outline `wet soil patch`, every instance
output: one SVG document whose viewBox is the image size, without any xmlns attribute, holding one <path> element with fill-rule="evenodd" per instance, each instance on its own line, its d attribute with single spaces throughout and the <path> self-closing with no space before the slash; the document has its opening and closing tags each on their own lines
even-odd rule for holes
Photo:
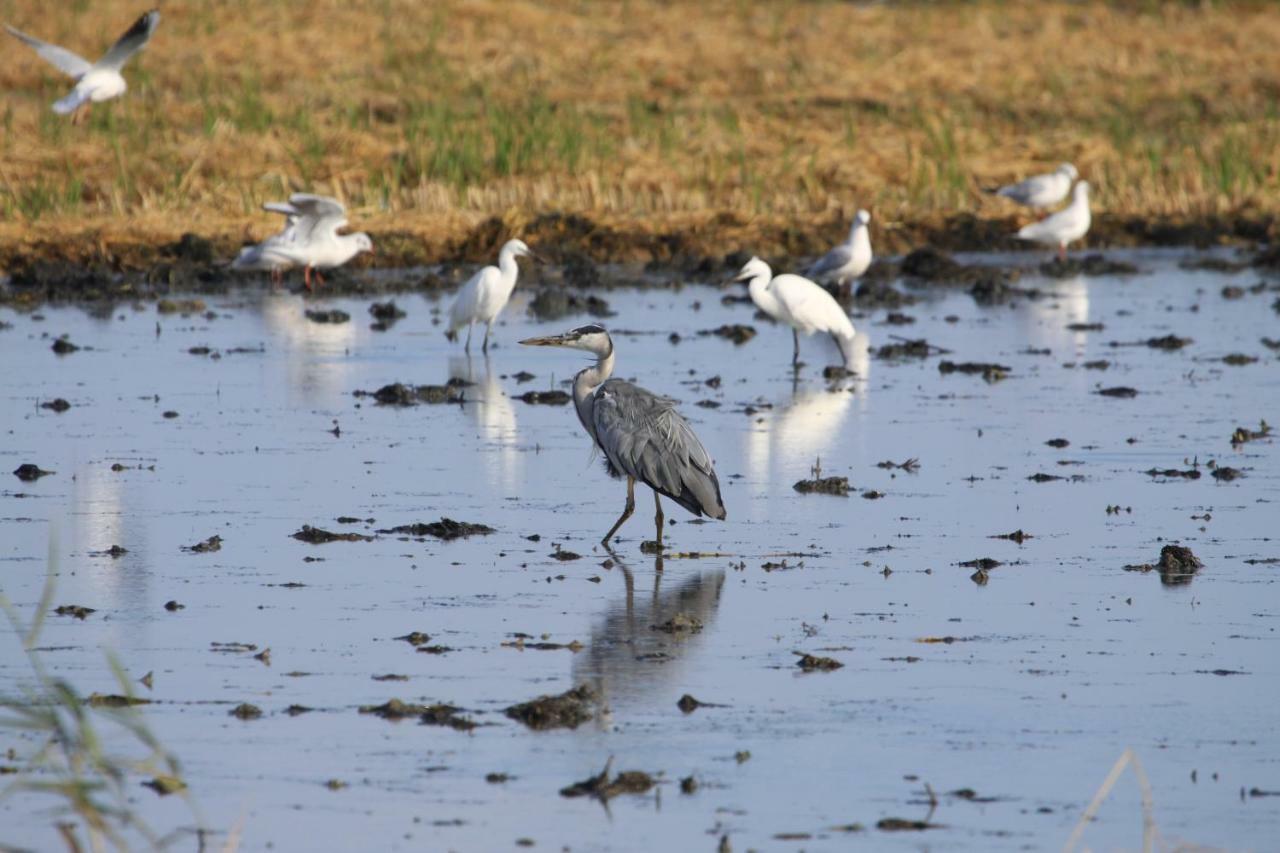
<svg viewBox="0 0 1280 853">
<path fill-rule="evenodd" d="M 622 794 L 644 794 L 655 786 L 655 779 L 648 773 L 641 771 L 623 771 L 612 777 L 610 773 L 613 758 L 610 758 L 600 773 L 570 785 L 560 790 L 560 796 L 570 798 L 587 796 L 607 803 L 609 799 Z"/>
<path fill-rule="evenodd" d="M 388 324 L 407 316 L 406 312 L 400 308 L 394 300 L 390 300 L 382 303 L 375 302 L 368 307 L 369 314 L 376 320 Z"/>
<path fill-rule="evenodd" d="M 349 542 L 363 542 L 372 541 L 373 537 L 352 532 L 337 533 L 308 525 L 304 525 L 301 529 L 291 534 L 291 538 L 310 544 L 323 544 L 340 541 Z"/>
<path fill-rule="evenodd" d="M 181 550 L 191 553 L 212 553 L 221 550 L 222 540 L 219 535 L 213 535 L 204 540 L 189 546 L 183 546 Z"/>
<path fill-rule="evenodd" d="M 1133 264 L 1108 258 L 1101 254 L 1093 253 L 1080 258 L 1054 259 L 1040 265 L 1039 270 L 1044 276 L 1055 278 L 1069 278 L 1082 275 L 1089 276 L 1103 276 L 1130 275 L 1138 273 L 1139 269 Z"/>
<path fill-rule="evenodd" d="M 241 703 L 227 713 L 230 715 L 244 721 L 262 718 L 263 712 L 258 706 L 248 703 Z"/>
<path fill-rule="evenodd" d="M 878 820 L 876 829 L 883 831 L 920 831 L 943 828 L 941 824 L 936 824 L 923 820 L 916 820 L 893 817 L 888 817 Z"/>
<path fill-rule="evenodd" d="M 495 532 L 495 528 L 482 524 L 457 521 L 443 516 L 438 522 L 418 523 L 377 530 L 381 534 L 397 534 L 415 537 L 425 537 L 429 536 L 446 541 L 450 541 L 475 535 L 487 535 Z"/>
<path fill-rule="evenodd" d="M 824 494 L 840 496 L 848 496 L 850 487 L 847 477 L 833 476 L 832 477 L 818 478 L 798 481 L 793 485 L 793 489 L 802 494 Z"/>
<path fill-rule="evenodd" d="M 1216 467 L 1212 470 L 1211 475 L 1214 479 L 1224 482 L 1229 482 L 1245 476 L 1243 472 L 1236 468 L 1223 466 L 1225 467 Z"/>
<path fill-rule="evenodd" d="M 430 641 L 431 637 L 424 632 L 415 631 L 408 634 L 393 638 L 398 641 L 403 641 L 415 646 L 420 646 Z"/>
<path fill-rule="evenodd" d="M 864 309 L 889 309 L 894 310 L 914 304 L 917 300 L 915 296 L 901 292 L 886 281 L 876 280 L 864 280 L 854 292 L 852 300 L 857 307 Z"/>
<path fill-rule="evenodd" d="M 1136 397 L 1139 393 L 1135 388 L 1124 386 L 1113 386 L 1115 387 L 1100 388 L 1095 393 L 1101 396 L 1114 398 L 1129 399 Z"/>
<path fill-rule="evenodd" d="M 843 667 L 844 664 L 832 658 L 812 655 L 807 653 L 794 652 L 798 657 L 796 664 L 800 669 L 806 672 L 823 671 L 832 671 Z"/>
<path fill-rule="evenodd" d="M 753 326 L 740 324 L 725 324 L 715 329 L 701 330 L 697 333 L 702 336 L 714 335 L 731 341 L 736 345 L 744 344 L 756 336 L 757 332 Z"/>
<path fill-rule="evenodd" d="M 664 622 L 659 624 L 649 625 L 652 630 L 658 631 L 674 635 L 687 635 L 701 632 L 704 626 L 701 620 L 692 614 L 678 613 Z"/>
<path fill-rule="evenodd" d="M 59 413 L 66 412 L 72 405 L 66 400 L 62 398 L 55 398 L 54 400 L 42 402 L 39 406 L 43 409 L 50 410 Z"/>
<path fill-rule="evenodd" d="M 689 714 L 702 707 L 711 708 L 727 707 L 721 704 L 704 702 L 687 693 L 682 695 L 675 705 L 685 714 Z"/>
<path fill-rule="evenodd" d="M 1196 572 L 1204 566 L 1188 547 L 1176 545 L 1164 545 L 1161 550 L 1159 560 L 1154 564 L 1134 564 L 1123 566 L 1126 571 L 1148 572 L 1155 570 L 1159 572 L 1162 584 L 1172 586 L 1189 584 Z"/>
<path fill-rule="evenodd" d="M 580 294 L 561 288 L 542 288 L 530 303 L 528 309 L 530 314 L 542 321 L 550 321 L 584 313 L 597 318 L 608 318 L 617 315 L 610 308 L 607 301 L 600 297 L 589 294 Z"/>
<path fill-rule="evenodd" d="M 307 319 L 313 322 L 323 324 L 341 324 L 350 321 L 350 314 L 340 309 L 328 309 L 324 310 L 316 309 L 304 311 Z"/>
<path fill-rule="evenodd" d="M 980 375 L 986 381 L 990 383 L 997 382 L 1007 377 L 1012 370 L 1011 367 L 995 363 L 979 362 L 955 362 L 944 360 L 938 364 L 939 373 L 943 375 L 958 373 L 969 375 Z"/>
<path fill-rule="evenodd" d="M 1142 473 L 1154 478 L 1177 479 L 1183 479 L 1194 480 L 1201 478 L 1201 472 L 1195 468 L 1183 470 L 1169 468 L 1165 469 L 1152 468 Z"/>
<path fill-rule="evenodd" d="M 592 688 L 584 684 L 558 695 L 545 695 L 526 702 L 513 705 L 505 709 L 506 716 L 523 723 L 530 728 L 538 731 L 559 728 L 575 728 L 593 718 L 592 707 L 600 700 Z"/>
<path fill-rule="evenodd" d="M 884 360 L 900 360 L 910 358 L 924 358 L 937 354 L 946 354 L 950 351 L 932 345 L 925 339 L 902 339 L 890 344 L 885 344 L 873 351 L 876 358 Z"/>
<path fill-rule="evenodd" d="M 25 482 L 33 482 L 42 477 L 51 475 L 57 472 L 41 469 L 38 465 L 30 463 L 25 463 L 18 466 L 12 473 L 21 480 Z"/>
<path fill-rule="evenodd" d="M 416 386 L 397 383 L 386 385 L 373 392 L 357 390 L 352 394 L 358 398 L 371 397 L 380 405 L 408 406 L 426 404 L 460 403 L 464 401 L 463 389 L 471 383 L 452 377 L 445 385 L 420 385 Z"/>
<path fill-rule="evenodd" d="M 1237 427 L 1231 437 L 1231 445 L 1241 445 L 1248 442 L 1269 437 L 1272 433 L 1272 429 L 1264 419 L 1260 424 L 1259 429 L 1255 431 L 1244 427 Z"/>
<path fill-rule="evenodd" d="M 138 697 L 115 694 L 102 694 L 95 692 L 86 698 L 86 703 L 93 707 L 120 708 L 149 704 L 151 700 Z"/>
<path fill-rule="evenodd" d="M 572 401 L 571 395 L 562 390 L 555 389 L 544 391 L 529 391 L 517 396 L 520 400 L 528 404 L 537 405 L 565 405 Z"/>
<path fill-rule="evenodd" d="M 985 557 L 959 562 L 956 565 L 961 567 L 988 570 L 996 568 L 1004 564 L 1002 562 L 989 557 Z M 1012 538 L 1013 534 L 1008 535 L 991 538 Z M 1022 531 L 1017 531 L 1020 536 Z"/>
<path fill-rule="evenodd" d="M 78 605 L 64 605 L 56 607 L 53 611 L 56 615 L 71 616 L 79 620 L 83 620 L 96 611 L 95 609 Z"/>
<path fill-rule="evenodd" d="M 1222 362 L 1230 366 L 1244 366 L 1256 363 L 1260 360 L 1258 356 L 1252 356 L 1241 353 L 1232 353 L 1222 358 Z"/>
</svg>

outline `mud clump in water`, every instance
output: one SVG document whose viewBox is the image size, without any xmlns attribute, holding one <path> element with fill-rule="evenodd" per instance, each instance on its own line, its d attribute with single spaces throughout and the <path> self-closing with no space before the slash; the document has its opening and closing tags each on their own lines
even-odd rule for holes
<svg viewBox="0 0 1280 853">
<path fill-rule="evenodd" d="M 611 310 L 606 300 L 594 295 L 580 295 L 561 288 L 543 288 L 529 304 L 529 313 L 539 320 L 546 321 L 554 320 L 573 315 L 585 313 L 598 318 L 606 318 L 616 316 Z"/>
<path fill-rule="evenodd" d="M 675 635 L 699 633 L 703 630 L 703 622 L 698 618 L 690 614 L 678 613 L 663 623 L 649 626 L 653 630 Z"/>
<path fill-rule="evenodd" d="M 358 390 L 352 393 L 357 397 L 372 397 L 379 405 L 410 406 L 422 403 L 429 404 L 458 403 L 464 402 L 463 388 L 469 384 L 464 380 L 452 378 L 444 385 L 422 385 L 416 386 L 397 383 L 386 385 L 373 392 Z"/>
<path fill-rule="evenodd" d="M 1259 357 L 1240 353 L 1232 353 L 1222 358 L 1223 363 L 1232 366 L 1245 366 L 1259 362 Z"/>
<path fill-rule="evenodd" d="M 17 467 L 12 473 L 21 480 L 25 482 L 33 482 L 44 476 L 52 475 L 57 472 L 42 469 L 37 465 L 30 463 L 25 463 Z"/>
<path fill-rule="evenodd" d="M 54 609 L 55 615 L 64 615 L 71 616 L 79 620 L 83 620 L 96 611 L 95 609 L 77 605 L 63 605 Z"/>
<path fill-rule="evenodd" d="M 1212 477 L 1223 482 L 1229 482 L 1245 476 L 1239 469 L 1231 467 L 1215 467 L 1212 471 Z"/>
<path fill-rule="evenodd" d="M 1145 341 L 1145 345 L 1150 348 L 1166 351 L 1176 351 L 1192 343 L 1192 338 L 1184 338 L 1171 333 L 1162 337 L 1156 337 L 1150 338 Z"/>
<path fill-rule="evenodd" d="M 562 390 L 555 389 L 546 391 L 528 391 L 517 398 L 528 404 L 537 405 L 565 405 L 571 401 L 570 395 Z"/>
<path fill-rule="evenodd" d="M 831 476 L 832 477 L 818 478 L 798 481 L 793 485 L 793 489 L 802 494 L 824 494 L 840 496 L 848 496 L 850 489 L 847 477 Z"/>
<path fill-rule="evenodd" d="M 714 329 L 698 331 L 698 334 L 703 336 L 712 335 L 732 341 L 736 345 L 744 344 L 756 336 L 757 332 L 753 326 L 740 324 L 727 324 Z"/>
<path fill-rule="evenodd" d="M 346 312 L 339 309 L 329 309 L 327 310 L 306 310 L 305 315 L 307 319 L 313 322 L 323 324 L 341 324 L 350 321 L 350 315 Z"/>
<path fill-rule="evenodd" d="M 257 706 L 247 703 L 242 703 L 230 711 L 229 715 L 245 721 L 250 720 L 257 719 L 263 716 L 263 711 Z"/>
<path fill-rule="evenodd" d="M 591 709 L 600 699 L 589 686 L 584 684 L 558 695 L 548 695 L 508 707 L 505 711 L 506 716 L 523 723 L 530 728 L 538 731 L 560 728 L 574 729 L 592 718 Z"/>
<path fill-rule="evenodd" d="M 1045 445 L 1059 449 L 1068 447 L 1070 444 L 1069 440 L 1062 438 L 1057 438 L 1046 441 Z"/>
<path fill-rule="evenodd" d="M 1027 539 L 1033 538 L 1032 534 L 1026 534 L 1022 529 L 1018 529 L 1010 533 L 994 535 L 992 538 L 1001 539 L 1014 542 L 1021 545 Z"/>
<path fill-rule="evenodd" d="M 419 715 L 419 724 L 448 727 L 458 731 L 471 731 L 478 727 L 478 723 L 471 719 L 461 715 L 462 709 L 442 703 L 429 706 Z"/>
<path fill-rule="evenodd" d="M 898 309 L 916 303 L 915 296 L 903 293 L 884 281 L 864 281 L 858 287 L 853 296 L 853 301 L 856 306 L 866 309 L 884 308 L 889 309 Z"/>
<path fill-rule="evenodd" d="M 295 539 L 310 544 L 323 544 L 340 541 L 353 542 L 373 541 L 373 537 L 352 532 L 336 533 L 308 525 L 304 525 L 301 529 L 290 535 Z"/>
<path fill-rule="evenodd" d="M 939 362 L 938 370 L 941 374 L 946 375 L 953 373 L 961 373 L 969 375 L 981 375 L 983 379 L 989 383 L 997 382 L 1006 378 L 1011 371 L 1011 367 L 994 363 L 976 362 L 962 362 L 958 363 L 947 360 Z"/>
<path fill-rule="evenodd" d="M 1152 468 L 1142 473 L 1154 478 L 1177 479 L 1187 479 L 1192 480 L 1199 479 L 1202 473 L 1197 469 L 1188 469 L 1184 470 L 1174 469 L 1164 469 Z"/>
<path fill-rule="evenodd" d="M 837 669 L 842 668 L 844 664 L 832 658 L 817 656 L 806 653 L 800 653 L 798 652 L 794 654 L 800 655 L 796 665 L 805 672 L 824 671 L 833 671 Z"/>
<path fill-rule="evenodd" d="M 66 400 L 62 398 L 55 398 L 54 400 L 42 402 L 40 405 L 41 408 L 53 411 L 56 413 L 61 413 L 67 411 L 72 405 Z"/>
<path fill-rule="evenodd" d="M 1263 419 L 1258 430 L 1254 431 L 1244 427 L 1237 427 L 1231 437 L 1231 444 L 1237 446 L 1248 442 L 1265 438 L 1269 436 L 1272 432 L 1272 428 Z"/>
<path fill-rule="evenodd" d="M 1154 569 L 1159 572 L 1162 584 L 1169 586 L 1183 585 L 1190 583 L 1196 572 L 1204 566 L 1188 547 L 1176 545 L 1167 545 L 1162 547 L 1158 562 L 1154 564 L 1136 564 L 1123 566 L 1126 571 L 1150 572 Z"/>
<path fill-rule="evenodd" d="M 211 553 L 219 551 L 221 547 L 222 541 L 220 535 L 213 535 L 204 540 L 190 546 L 184 546 L 181 550 L 191 553 Z"/>
<path fill-rule="evenodd" d="M 1056 278 L 1068 278 L 1081 275 L 1095 276 L 1131 275 L 1140 272 L 1134 264 L 1108 259 L 1103 254 L 1094 253 L 1081 258 L 1056 259 L 1040 264 L 1039 271 L 1046 276 Z"/>
<path fill-rule="evenodd" d="M 939 824 L 933 824 L 923 820 L 916 820 L 893 817 L 889 817 L 878 820 L 876 828 L 882 831 L 922 831 L 930 829 L 939 828 Z"/>
<path fill-rule="evenodd" d="M 381 534 L 398 534 L 416 537 L 424 537 L 429 536 L 448 541 L 475 535 L 485 535 L 495 532 L 495 529 L 483 524 L 460 522 L 443 516 L 439 522 L 418 523 L 377 530 Z"/>
<path fill-rule="evenodd" d="M 137 697 L 114 694 L 102 694 L 94 692 L 86 700 L 87 704 L 93 707 L 119 708 L 150 704 L 151 700 Z"/>
<path fill-rule="evenodd" d="M 399 308 L 393 299 L 384 303 L 374 303 L 369 306 L 369 314 L 377 320 L 384 322 L 389 323 L 407 316 L 406 312 Z"/>
<path fill-rule="evenodd" d="M 1102 388 L 1096 391 L 1098 395 L 1112 398 L 1129 399 L 1136 397 L 1139 393 L 1135 388 L 1124 386 L 1116 386 L 1114 387 Z"/>
<path fill-rule="evenodd" d="M 612 762 L 610 757 L 601 773 L 570 785 L 560 790 L 560 795 L 569 798 L 588 796 L 606 802 L 613 797 L 623 794 L 644 794 L 654 787 L 655 781 L 651 775 L 642 771 L 624 771 L 611 778 L 610 773 Z"/>
<path fill-rule="evenodd" d="M 51 349 L 55 354 L 62 355 L 73 353 L 79 351 L 80 347 L 72 343 L 66 337 L 60 337 L 53 342 Z"/>
<path fill-rule="evenodd" d="M 911 358 L 925 358 L 942 351 L 932 345 L 925 339 L 914 339 L 883 345 L 874 351 L 875 358 L 889 360 Z"/>
</svg>

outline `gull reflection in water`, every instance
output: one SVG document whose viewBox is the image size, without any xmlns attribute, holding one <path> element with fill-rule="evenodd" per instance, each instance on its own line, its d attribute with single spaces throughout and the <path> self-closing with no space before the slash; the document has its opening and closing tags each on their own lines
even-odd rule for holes
<svg viewBox="0 0 1280 853">
<path fill-rule="evenodd" d="M 464 390 L 466 402 L 464 408 L 475 424 L 482 449 L 480 455 L 488 472 L 488 481 L 510 495 L 515 493 L 523 481 L 523 459 L 518 447 L 519 433 L 515 407 L 502 388 L 492 369 L 489 356 L 482 357 L 450 356 L 448 364 L 449 378 L 462 380 L 470 384 Z"/>
<path fill-rule="evenodd" d="M 1086 350 L 1089 333 L 1082 331 L 1073 331 L 1067 327 L 1072 324 L 1081 324 L 1095 321 L 1090 316 L 1089 286 L 1084 276 L 1078 275 L 1056 281 L 1046 288 L 1046 294 L 1040 298 L 1023 302 L 1025 309 L 1019 313 L 1026 326 L 1028 345 L 1036 348 L 1052 350 L 1055 356 L 1081 356 Z"/>
<path fill-rule="evenodd" d="M 612 603 L 601 620 L 592 627 L 587 648 L 573 657 L 573 684 L 588 684 L 601 698 L 601 706 L 613 710 L 649 701 L 670 691 L 672 704 L 687 690 L 682 665 L 701 643 L 718 610 L 725 577 L 724 570 L 705 571 L 676 579 L 663 576 L 661 556 L 656 560 L 651 589 L 637 591 L 635 574 L 615 556 L 625 590 L 623 598 Z M 598 717 L 599 724 L 608 721 Z"/>
<path fill-rule="evenodd" d="M 328 405 L 351 391 L 351 368 L 348 354 L 356 348 L 362 329 L 357 317 L 342 323 L 316 322 L 306 316 L 306 311 L 321 309 L 304 303 L 291 294 L 273 292 L 264 295 L 261 305 L 263 325 L 270 335 L 273 346 L 279 346 L 283 352 L 287 372 L 285 388 L 290 395 L 299 394 L 301 399 L 289 399 L 290 404 Z"/>
<path fill-rule="evenodd" d="M 845 448 L 862 439 L 849 427 L 851 411 L 867 409 L 870 369 L 869 342 L 864 334 L 860 334 L 854 344 L 856 380 L 801 385 L 797 376 L 788 397 L 758 415 L 746 435 L 746 457 L 753 496 L 763 496 L 777 482 L 792 482 L 807 474 L 818 458 L 834 458 Z"/>
</svg>

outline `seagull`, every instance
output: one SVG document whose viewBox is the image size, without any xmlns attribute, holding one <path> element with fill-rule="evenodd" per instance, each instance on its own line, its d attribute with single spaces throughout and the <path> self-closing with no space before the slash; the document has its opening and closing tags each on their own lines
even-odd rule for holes
<svg viewBox="0 0 1280 853">
<path fill-rule="evenodd" d="M 260 243 L 244 247 L 231 265 L 232 269 L 244 271 L 269 271 L 273 283 L 279 282 L 283 272 L 296 266 L 296 262 L 285 254 L 283 249 L 294 241 L 300 216 L 296 208 L 287 203 L 270 202 L 263 204 L 263 210 L 282 214 L 287 218 L 284 230 L 267 238 Z"/>
<path fill-rule="evenodd" d="M 518 268 L 516 261 L 517 257 L 528 256 L 539 259 L 521 239 L 513 239 L 506 242 L 500 250 L 498 266 L 485 266 L 474 274 L 460 290 L 450 310 L 448 327 L 445 334 L 450 341 L 456 341 L 458 330 L 465 325 L 469 329 L 464 349 L 468 353 L 473 325 L 478 322 L 486 325 L 482 351 L 487 353 L 488 343 L 492 324 L 505 307 L 517 282 Z"/>
<path fill-rule="evenodd" d="M 1071 163 L 1064 163 L 1051 173 L 1034 176 L 1014 184 L 1003 186 L 994 191 L 994 194 L 1008 198 L 1021 205 L 1036 208 L 1045 208 L 1055 206 L 1067 197 L 1073 182 L 1079 177 L 1076 169 Z"/>
<path fill-rule="evenodd" d="M 38 56 L 75 80 L 75 85 L 71 92 L 53 104 L 53 110 L 60 115 L 73 114 L 73 123 L 77 123 L 93 102 L 103 101 L 122 95 L 128 87 L 120 71 L 132 56 L 146 46 L 160 20 L 159 10 L 151 10 L 140 17 L 96 63 L 91 63 L 69 50 L 37 39 L 7 25 L 6 29 L 13 36 L 35 50 Z"/>
<path fill-rule="evenodd" d="M 873 256 L 868 227 L 871 216 L 867 210 L 857 210 L 847 241 L 832 249 L 808 268 L 805 272 L 806 277 L 818 282 L 830 281 L 842 288 L 863 275 L 871 264 Z"/>
<path fill-rule="evenodd" d="M 823 288 L 807 278 L 793 274 L 773 275 L 769 265 L 758 257 L 752 257 L 731 282 L 748 282 L 750 296 L 757 307 L 771 317 L 792 326 L 794 346 L 792 366 L 799 367 L 799 332 L 810 336 L 815 332 L 824 332 L 830 335 L 841 353 L 845 370 L 853 370 L 854 356 L 853 343 L 856 333 L 850 318 L 831 295 Z"/>
<path fill-rule="evenodd" d="M 1089 183 L 1081 180 L 1073 189 L 1071 203 L 1065 208 L 1038 222 L 1027 225 L 1018 231 L 1016 236 L 1020 239 L 1058 246 L 1058 258 L 1065 261 L 1067 244 L 1083 238 L 1091 226 L 1091 216 L 1088 197 Z"/>
<path fill-rule="evenodd" d="M 266 209 L 296 217 L 296 222 L 278 237 L 291 230 L 293 235 L 287 240 L 280 240 L 271 247 L 272 253 L 292 265 L 305 266 L 304 281 L 308 289 L 312 289 L 311 276 L 313 269 L 318 284 L 325 283 L 320 271 L 342 266 L 360 253 L 374 251 L 371 239 L 367 233 L 337 234 L 338 229 L 348 225 L 344 206 L 334 198 L 304 193 L 293 193 L 287 203 L 271 203 Z"/>
</svg>

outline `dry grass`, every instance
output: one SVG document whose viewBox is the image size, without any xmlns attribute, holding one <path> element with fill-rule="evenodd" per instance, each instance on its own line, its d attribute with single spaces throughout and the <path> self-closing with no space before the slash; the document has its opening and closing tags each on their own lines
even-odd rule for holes
<svg viewBox="0 0 1280 853">
<path fill-rule="evenodd" d="M 16 42 L 0 53 L 0 89 L 6 93 L 0 137 L 0 243 L 126 233 L 163 239 L 188 230 L 217 235 L 259 234 L 275 224 L 256 212 L 260 202 L 303 188 L 344 197 L 360 225 L 441 239 L 493 214 L 519 220 L 543 211 L 581 212 L 609 225 L 650 231 L 707 223 L 728 212 L 736 222 L 831 226 L 858 206 L 872 207 L 881 230 L 962 211 L 1004 216 L 1009 210 L 978 189 L 1071 159 L 1096 186 L 1097 207 L 1115 214 L 1174 219 L 1274 210 L 1280 163 L 1280 16 L 1270 4 L 949 3 L 874 5 L 826 2 L 545 2 L 374 0 L 239 0 L 167 7 L 152 45 L 129 69 L 130 93 L 76 128 L 48 110 L 66 83 Z M 94 56 L 142 10 L 135 1 L 82 0 L 53 15 L 42 0 L 0 0 L 0 17 L 35 34 Z"/>
</svg>

